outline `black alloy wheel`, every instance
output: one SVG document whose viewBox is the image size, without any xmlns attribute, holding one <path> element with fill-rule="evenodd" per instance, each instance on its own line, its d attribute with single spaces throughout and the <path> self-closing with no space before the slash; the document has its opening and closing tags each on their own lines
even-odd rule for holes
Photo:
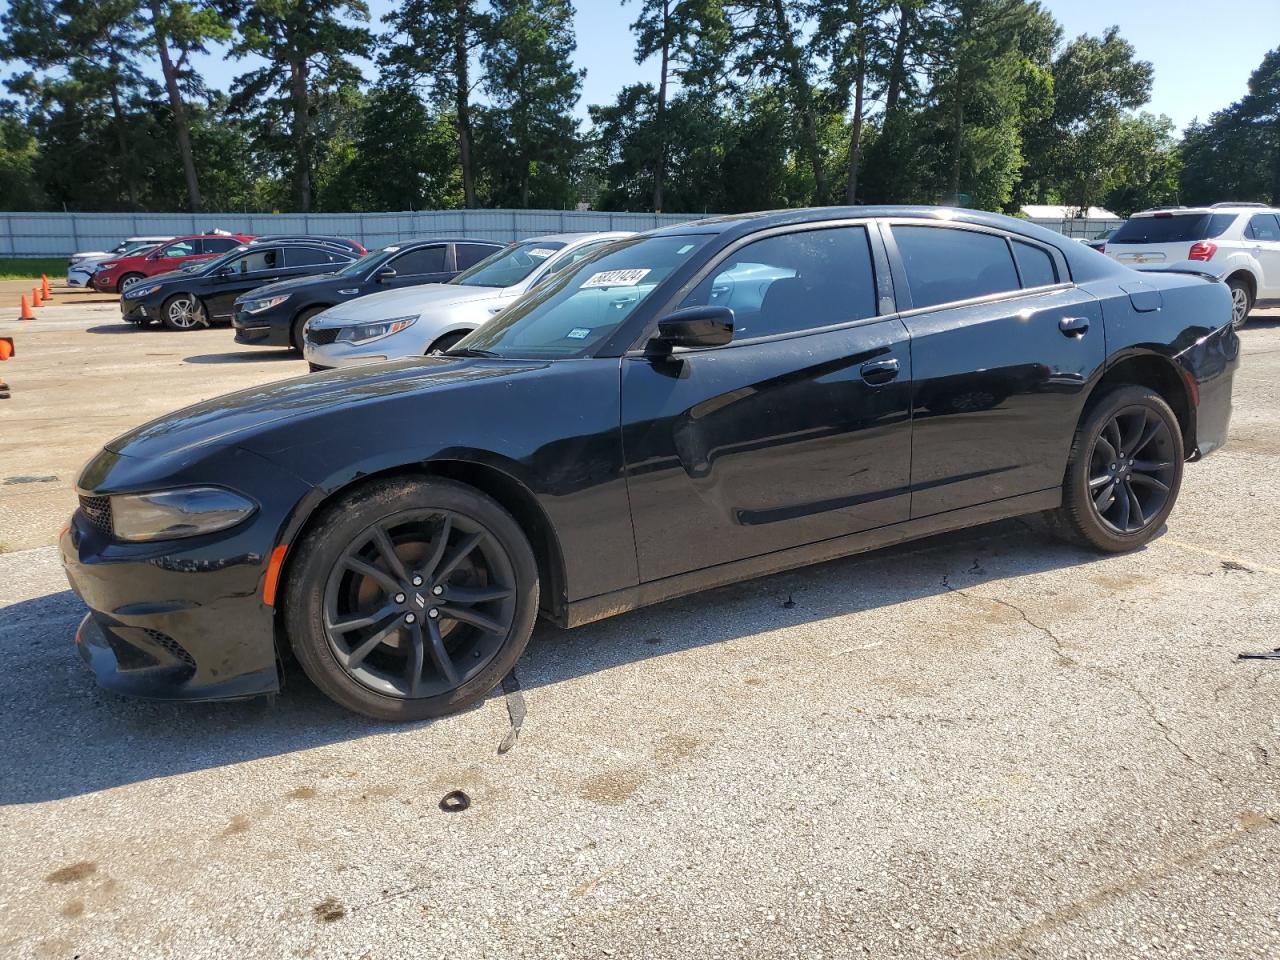
<svg viewBox="0 0 1280 960">
<path fill-rule="evenodd" d="M 1063 505 L 1057 516 L 1058 526 L 1068 535 L 1107 552 L 1120 552 L 1142 546 L 1157 534 L 1174 506 L 1180 486 L 1184 460 L 1182 430 L 1171 408 L 1160 395 L 1145 387 L 1126 386 L 1114 390 L 1095 403 L 1083 418 L 1073 442 L 1064 483 Z"/>
<path fill-rule="evenodd" d="M 515 663 L 528 640 L 537 606 L 537 571 L 529 544 L 509 514 L 481 492 L 447 481 L 398 479 L 376 482 L 336 505 L 306 538 L 294 562 L 286 589 L 286 626 L 297 657 L 312 680 L 342 705 L 380 719 L 410 720 L 455 711 L 483 697 Z"/>
</svg>

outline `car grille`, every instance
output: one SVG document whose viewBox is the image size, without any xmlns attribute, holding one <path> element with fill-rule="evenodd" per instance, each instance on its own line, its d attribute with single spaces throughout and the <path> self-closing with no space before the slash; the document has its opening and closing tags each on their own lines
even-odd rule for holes
<svg viewBox="0 0 1280 960">
<path fill-rule="evenodd" d="M 307 342 L 317 345 L 327 345 L 335 342 L 339 332 L 339 328 L 323 328 L 315 329 L 308 327 L 306 330 L 306 338 Z"/>
<path fill-rule="evenodd" d="M 81 511 L 90 524 L 95 528 L 109 536 L 113 534 L 113 522 L 110 498 L 106 496 L 87 496 L 81 495 L 79 499 Z"/>
<path fill-rule="evenodd" d="M 195 661 L 189 652 L 170 636 L 154 629 L 147 628 L 143 631 L 152 641 L 165 650 L 177 660 L 189 667 L 195 667 Z"/>
</svg>

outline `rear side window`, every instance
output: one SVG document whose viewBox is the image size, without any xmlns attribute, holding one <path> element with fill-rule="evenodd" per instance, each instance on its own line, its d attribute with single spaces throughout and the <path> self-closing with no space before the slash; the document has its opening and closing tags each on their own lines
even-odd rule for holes
<svg viewBox="0 0 1280 960">
<path fill-rule="evenodd" d="M 1015 258 L 1024 288 L 1052 285 L 1058 283 L 1058 275 L 1052 256 L 1042 248 L 1020 241 L 1012 241 Z"/>
<path fill-rule="evenodd" d="M 1002 236 L 968 230 L 938 227 L 893 225 L 892 231 L 904 263 L 913 306 L 917 309 L 1020 289 L 1018 277 L 1008 245 Z"/>
<path fill-rule="evenodd" d="M 734 310 L 735 339 L 793 333 L 875 316 L 877 299 L 874 273 L 866 229 L 860 225 L 781 234 L 750 243 L 734 252 L 691 292 L 681 306 L 720 305 Z"/>
<path fill-rule="evenodd" d="M 411 250 L 396 257 L 387 264 L 400 276 L 412 276 L 445 271 L 446 245 L 442 244 Z"/>
<path fill-rule="evenodd" d="M 1125 222 L 1108 241 L 1108 245 L 1121 244 L 1150 244 L 1191 242 L 1218 237 L 1236 220 L 1238 214 L 1219 214 L 1197 213 L 1182 214 L 1171 213 L 1140 217 L 1134 217 Z"/>
<path fill-rule="evenodd" d="M 181 241 L 170 244 L 161 251 L 160 256 L 165 258 L 184 257 L 197 254 L 196 245 L 196 241 Z"/>
<path fill-rule="evenodd" d="M 233 238 L 204 238 L 200 243 L 204 253 L 220 254 L 229 252 L 239 245 L 239 241 Z"/>
<path fill-rule="evenodd" d="M 467 269 L 489 256 L 501 250 L 501 246 L 491 246 L 479 244 L 462 243 L 456 245 L 456 253 L 457 267 L 459 271 Z"/>
<path fill-rule="evenodd" d="M 286 261 L 287 265 L 293 267 L 345 263 L 351 259 L 335 252 L 317 248 L 301 247 L 290 247 L 285 250 Z"/>
<path fill-rule="evenodd" d="M 1280 224 L 1274 214 L 1257 214 L 1251 218 L 1245 234 L 1248 238 L 1265 241 L 1280 241 Z"/>
</svg>

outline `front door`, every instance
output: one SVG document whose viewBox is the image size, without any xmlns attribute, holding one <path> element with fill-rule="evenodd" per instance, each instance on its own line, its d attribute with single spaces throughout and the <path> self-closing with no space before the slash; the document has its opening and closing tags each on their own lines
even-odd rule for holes
<svg viewBox="0 0 1280 960">
<path fill-rule="evenodd" d="M 277 247 L 253 247 L 221 268 L 230 272 L 212 277 L 212 292 L 203 299 L 212 318 L 230 318 L 233 312 L 233 304 L 237 297 L 254 289 L 285 278 L 288 274 L 284 259 L 285 250 Z"/>
<path fill-rule="evenodd" d="M 395 256 L 380 269 L 390 268 L 395 271 L 396 276 L 379 281 L 379 288 L 384 289 L 445 282 L 452 278 L 454 271 L 450 268 L 448 243 L 441 243 L 418 247 Z"/>
<path fill-rule="evenodd" d="M 627 476 L 642 582 L 906 520 L 909 510 L 911 353 L 905 328 L 898 319 L 877 317 L 878 296 L 870 239 L 862 224 L 815 228 L 775 234 L 729 251 L 702 279 L 680 306 L 720 304 L 735 310 L 735 340 L 726 347 L 678 352 L 667 358 L 627 355 L 622 364 L 622 423 Z"/>
<path fill-rule="evenodd" d="M 920 517 L 1061 486 L 1067 456 L 1092 378 L 1106 360 L 1101 306 L 1096 299 L 1067 282 L 1065 262 L 1050 248 L 995 232 L 917 223 L 892 225 L 892 234 L 899 256 L 894 263 L 906 273 L 898 287 L 909 291 L 912 309 L 902 317 L 911 335 L 914 379 L 912 457 L 912 517 Z"/>
</svg>

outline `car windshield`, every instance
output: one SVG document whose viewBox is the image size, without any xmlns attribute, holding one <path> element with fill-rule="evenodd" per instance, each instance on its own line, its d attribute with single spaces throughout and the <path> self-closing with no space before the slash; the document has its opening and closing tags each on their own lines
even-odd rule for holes
<svg viewBox="0 0 1280 960">
<path fill-rule="evenodd" d="M 550 257 L 567 245 L 561 241 L 534 240 L 515 243 L 461 273 L 450 282 L 459 285 L 504 288 L 521 282 Z"/>
<path fill-rule="evenodd" d="M 1190 242 L 1213 238 L 1222 234 L 1236 219 L 1236 214 L 1189 213 L 1185 214 L 1159 213 L 1152 216 L 1133 217 L 1120 226 L 1109 240 L 1109 244 L 1149 244 Z"/>
<path fill-rule="evenodd" d="M 349 263 L 341 269 L 334 272 L 339 276 L 348 276 L 363 275 L 366 270 L 376 265 L 379 261 L 387 259 L 389 255 L 398 251 L 402 248 L 396 245 L 391 245 L 376 251 L 372 251 Z"/>
<path fill-rule="evenodd" d="M 465 355 L 469 352 L 513 358 L 549 358 L 564 359 L 582 356 L 614 332 L 651 293 L 710 238 L 707 234 L 626 239 L 610 244 L 516 302 L 448 351 Z"/>
</svg>

